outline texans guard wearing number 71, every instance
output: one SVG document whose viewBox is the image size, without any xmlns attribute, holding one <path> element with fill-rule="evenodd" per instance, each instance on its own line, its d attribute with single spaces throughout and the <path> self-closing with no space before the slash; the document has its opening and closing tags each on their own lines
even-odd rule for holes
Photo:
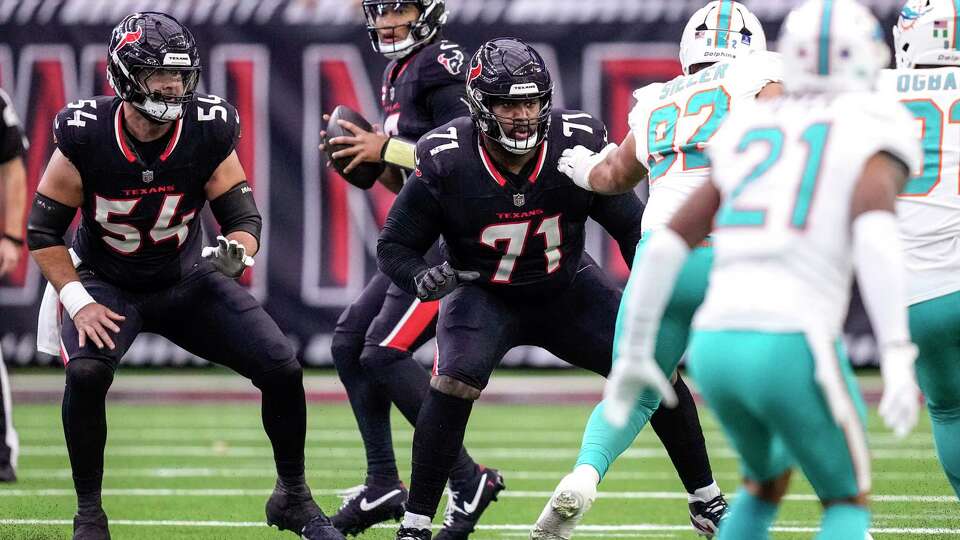
<svg viewBox="0 0 960 540">
<path fill-rule="evenodd" d="M 620 290 L 584 251 L 585 220 L 595 218 L 617 240 L 624 258 L 631 260 L 639 238 L 643 206 L 633 192 L 606 198 L 581 189 L 556 169 L 562 151 L 580 144 L 598 150 L 607 145 L 605 125 L 585 113 L 551 108 L 552 82 L 543 60 L 535 50 L 517 39 L 498 39 L 484 44 L 472 59 L 466 90 L 472 117 L 459 118 L 425 135 L 417 144 L 417 166 L 392 207 L 378 245 L 379 266 L 397 285 L 425 301 L 442 299 L 437 326 L 437 357 L 430 391 L 420 410 L 414 437 L 411 484 L 404 519 L 397 539 L 430 539 L 430 527 L 450 469 L 462 443 L 470 411 L 503 355 L 515 345 L 541 346 L 565 360 L 605 376 L 610 371 L 614 329 Z M 447 261 L 431 268 L 422 256 L 441 234 L 445 240 Z"/>
<path fill-rule="evenodd" d="M 267 522 L 308 539 L 342 539 L 312 498 L 303 476 L 306 411 L 301 368 L 284 334 L 253 297 L 235 281 L 251 265 L 260 242 L 261 218 L 235 149 L 241 131 L 236 109 L 218 97 L 195 93 L 201 69 L 195 41 L 189 30 L 167 14 L 146 12 L 129 15 L 114 29 L 108 51 L 108 78 L 118 97 L 100 97 L 71 104 L 58 114 L 53 128 L 57 147 L 40 182 L 29 220 L 27 239 L 32 256 L 55 290 L 65 315 L 58 333 L 56 314 L 47 322 L 42 309 L 40 335 L 52 321 L 52 348 L 64 358 L 66 380 L 62 416 L 78 503 L 73 539 L 100 540 L 110 537 L 101 497 L 106 431 L 105 398 L 124 353 L 141 331 L 158 333 L 198 356 L 229 367 L 248 378 L 261 390 L 263 425 L 272 445 L 279 480 L 266 506 Z M 204 247 L 198 214 L 208 200 L 222 231 L 216 247 Z M 82 217 L 73 242 L 73 261 L 62 239 L 79 207 Z"/>
</svg>

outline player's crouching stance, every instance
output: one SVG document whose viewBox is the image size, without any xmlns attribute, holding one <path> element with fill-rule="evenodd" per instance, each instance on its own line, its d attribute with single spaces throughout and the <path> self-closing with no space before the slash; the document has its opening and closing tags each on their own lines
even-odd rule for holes
<svg viewBox="0 0 960 540">
<path fill-rule="evenodd" d="M 907 324 L 904 266 L 893 205 L 913 166 L 919 164 L 919 146 L 904 108 L 869 91 L 889 55 L 877 22 L 868 10 L 850 0 L 810 0 L 788 16 L 779 43 L 788 69 L 783 80 L 790 98 L 752 105 L 733 112 L 717 134 L 709 153 L 713 167 L 710 181 L 693 194 L 665 228 L 652 235 L 633 271 L 640 276 L 628 296 L 624 346 L 618 350 L 619 362 L 607 386 L 605 398 L 630 403 L 639 390 L 663 378 L 653 359 L 659 316 L 689 252 L 711 234 L 716 255 L 706 299 L 696 315 L 689 357 L 691 372 L 740 457 L 745 484 L 718 532 L 721 540 L 766 539 L 793 468 L 800 466 L 825 508 L 818 540 L 864 539 L 870 520 L 866 502 L 871 483 L 864 423 L 866 410 L 839 339 L 855 270 L 881 350 L 884 393 L 879 412 L 889 427 L 904 436 L 916 423 L 919 403 L 913 368 L 916 353 Z"/>
<path fill-rule="evenodd" d="M 100 97 L 71 104 L 57 115 L 54 127 L 57 148 L 41 180 L 29 220 L 28 241 L 32 256 L 57 292 L 65 312 L 58 338 L 67 378 L 62 407 L 64 429 L 79 507 L 74 520 L 74 540 L 98 540 L 110 537 L 101 497 L 106 430 L 105 397 L 123 355 L 140 331 L 159 333 L 194 354 L 236 370 L 261 390 L 263 426 L 272 443 L 278 476 L 276 487 L 266 505 L 267 523 L 312 539 L 343 539 L 313 500 L 303 474 L 306 411 L 301 368 L 287 339 L 257 301 L 235 281 L 253 262 L 252 255 L 258 251 L 261 219 L 234 147 L 241 131 L 235 108 L 218 97 L 195 94 L 201 68 L 194 38 L 186 28 L 166 14 L 148 12 L 129 15 L 114 29 L 108 52 L 108 79 L 119 97 Z M 203 248 L 199 214 L 207 200 L 223 231 L 217 247 Z M 80 264 L 75 268 L 62 238 L 79 207 L 83 216 L 72 245 Z"/>
</svg>

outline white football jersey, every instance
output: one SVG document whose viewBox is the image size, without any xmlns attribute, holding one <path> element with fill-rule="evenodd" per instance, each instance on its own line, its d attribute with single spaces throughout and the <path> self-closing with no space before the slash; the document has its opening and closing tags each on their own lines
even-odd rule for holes
<svg viewBox="0 0 960 540">
<path fill-rule="evenodd" d="M 784 99 L 747 105 L 730 115 L 711 146 L 712 180 L 723 196 L 711 236 L 715 250 L 709 290 L 695 320 L 695 327 L 719 329 L 758 329 L 772 331 L 815 331 L 839 336 L 848 306 L 852 279 L 851 210 L 853 191 L 869 158 L 886 151 L 912 167 L 921 159 L 920 142 L 911 134 L 909 113 L 895 101 L 875 94 L 853 93 L 843 95 Z"/>
<path fill-rule="evenodd" d="M 668 82 L 652 84 L 633 92 L 637 103 L 629 116 L 628 121 L 636 142 L 637 160 L 649 170 L 650 197 L 641 223 L 644 232 L 664 226 L 689 195 L 708 178 L 709 164 L 705 151 L 714 140 L 714 135 L 729 112 L 739 107 L 741 103 L 754 101 L 757 94 L 769 83 L 781 81 L 783 68 L 780 54 L 764 51 L 758 51 L 734 61 L 721 62 L 690 76 L 680 76 Z"/>
<path fill-rule="evenodd" d="M 902 241 L 906 252 L 906 263 L 909 274 L 908 301 L 913 304 L 960 290 L 960 68 L 937 68 L 939 69 L 885 70 L 879 78 L 879 90 L 904 103 L 914 117 L 912 134 L 922 138 L 924 159 L 914 171 L 898 203 L 898 214 Z"/>
</svg>

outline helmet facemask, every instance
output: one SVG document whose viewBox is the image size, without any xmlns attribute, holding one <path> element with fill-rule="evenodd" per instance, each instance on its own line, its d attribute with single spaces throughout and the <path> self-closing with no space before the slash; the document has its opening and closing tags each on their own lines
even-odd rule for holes
<svg viewBox="0 0 960 540">
<path fill-rule="evenodd" d="M 550 125 L 552 105 L 552 88 L 546 92 L 541 92 L 529 97 L 518 97 L 487 96 L 478 91 L 473 92 L 481 95 L 478 100 L 475 94 L 471 100 L 471 109 L 475 108 L 474 117 L 482 134 L 500 144 L 508 152 L 519 155 L 526 154 L 540 146 L 545 140 Z M 523 107 L 522 103 L 533 100 L 539 102 L 540 109 L 536 117 L 518 117 L 497 115 L 494 110 L 497 105 L 507 102 L 515 102 L 514 106 Z"/>
<path fill-rule="evenodd" d="M 404 58 L 422 45 L 432 40 L 446 21 L 447 17 L 444 0 L 363 0 L 363 11 L 370 40 L 374 50 L 393 60 Z M 382 17 L 391 10 L 396 11 L 402 10 L 407 5 L 415 6 L 418 11 L 418 17 L 409 22 L 393 26 L 377 26 L 377 19 Z M 407 27 L 407 34 L 404 39 L 390 43 L 383 43 L 379 30 L 390 29 L 395 30 Z"/>
<path fill-rule="evenodd" d="M 132 78 L 136 83 L 135 95 L 140 98 L 130 101 L 132 105 L 150 119 L 160 122 L 169 122 L 183 117 L 185 106 L 194 100 L 200 75 L 200 68 L 171 69 L 167 68 L 159 68 L 152 66 L 137 66 L 132 69 Z M 165 91 L 168 87 L 175 87 L 173 92 Z M 176 91 L 181 89 L 182 93 Z"/>
</svg>

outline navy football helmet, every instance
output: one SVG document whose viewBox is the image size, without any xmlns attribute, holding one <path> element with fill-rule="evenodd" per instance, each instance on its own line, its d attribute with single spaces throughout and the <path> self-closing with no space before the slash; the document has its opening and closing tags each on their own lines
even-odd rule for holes
<svg viewBox="0 0 960 540">
<path fill-rule="evenodd" d="M 185 105 L 194 99 L 201 71 L 201 66 L 195 39 L 190 31 L 173 17 L 160 12 L 139 12 L 126 17 L 114 28 L 108 50 L 107 73 L 109 83 L 121 99 L 130 103 L 149 119 L 158 122 L 169 122 L 180 118 L 184 112 Z M 171 95 L 157 90 L 151 91 L 148 83 L 153 76 L 172 73 L 179 75 L 184 91 L 182 95 Z"/>
<path fill-rule="evenodd" d="M 536 148 L 544 142 L 549 131 L 552 106 L 553 82 L 544 60 L 531 46 L 516 38 L 500 38 L 486 42 L 472 58 L 466 86 L 466 95 L 472 118 L 479 131 L 489 138 L 496 141 L 511 153 L 524 154 Z M 540 111 L 538 117 L 530 120 L 531 127 L 536 121 L 536 132 L 523 139 L 517 139 L 504 132 L 503 123 L 518 125 L 515 120 L 498 116 L 493 112 L 493 105 L 499 101 L 525 101 L 540 100 Z"/>
<path fill-rule="evenodd" d="M 438 33 L 446 21 L 448 16 L 444 0 L 363 0 L 362 5 L 370 40 L 374 50 L 391 59 L 399 59 L 405 57 L 424 44 L 430 42 Z M 417 7 L 420 13 L 416 20 L 408 24 L 409 30 L 407 37 L 400 41 L 389 44 L 382 43 L 377 30 L 376 19 L 381 16 L 389 9 L 399 9 L 406 4 L 411 4 Z"/>
</svg>

